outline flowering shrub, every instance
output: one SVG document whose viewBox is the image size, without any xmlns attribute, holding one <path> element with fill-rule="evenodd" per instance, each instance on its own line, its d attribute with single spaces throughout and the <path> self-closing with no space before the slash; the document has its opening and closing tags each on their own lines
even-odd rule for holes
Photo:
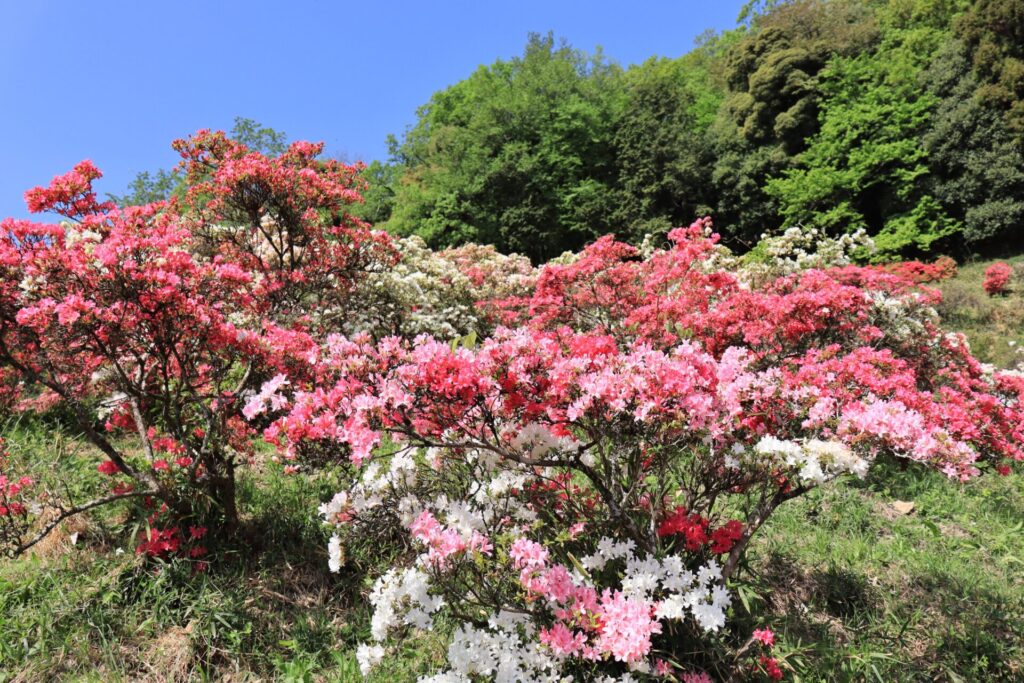
<svg viewBox="0 0 1024 683">
<path fill-rule="evenodd" d="M 723 247 L 716 246 L 714 254 L 706 260 L 705 266 L 734 271 L 741 281 L 758 286 L 774 279 L 812 269 L 842 268 L 874 255 L 877 249 L 873 240 L 862 229 L 833 238 L 814 229 L 806 230 L 792 226 L 779 235 L 765 235 L 752 251 L 743 256 L 736 256 Z M 954 259 L 944 256 L 931 263 L 905 261 L 873 265 L 868 268 L 897 275 L 916 284 L 936 282 L 956 276 L 957 269 Z M 653 250 L 641 248 L 641 252 L 648 256 Z M 705 226 L 705 234 L 710 234 L 709 226 Z"/>
<path fill-rule="evenodd" d="M 426 332 L 441 338 L 461 337 L 470 333 L 487 334 L 491 329 L 485 312 L 478 309 L 478 303 L 529 293 L 537 273 L 526 257 L 501 255 L 491 246 L 467 245 L 436 252 L 429 249 L 419 236 L 396 239 L 395 246 L 401 258 L 393 268 L 371 274 L 360 283 L 352 298 L 351 314 L 340 328 L 349 333 L 367 332 L 378 338 L 389 335 L 412 337 Z"/>
<path fill-rule="evenodd" d="M 957 270 L 955 261 L 949 257 L 944 256 L 931 263 L 925 263 L 918 261 L 906 261 L 878 266 L 884 270 L 906 278 L 917 284 L 942 281 L 956 276 Z"/>
<path fill-rule="evenodd" d="M 961 338 L 940 332 L 931 305 L 939 296 L 903 274 L 849 265 L 789 273 L 756 286 L 708 265 L 720 253 L 705 221 L 670 233 L 671 247 L 643 253 L 606 236 L 576 256 L 542 267 L 533 293 L 491 303 L 507 326 L 480 343 L 450 344 L 425 335 L 414 340 L 331 337 L 309 370 L 271 386 L 250 414 L 281 411 L 263 435 L 291 459 L 343 457 L 355 467 L 351 484 L 320 509 L 335 531 L 329 546 L 331 569 L 340 570 L 345 545 L 381 535 L 408 539 L 415 552 L 378 578 L 371 593 L 373 642 L 359 648 L 360 665 L 368 672 L 406 631 L 455 619 L 447 669 L 423 680 L 630 680 L 646 677 L 704 680 L 755 673 L 777 680 L 783 672 L 766 631 L 744 634 L 730 627 L 731 582 L 752 536 L 782 503 L 841 475 L 863 476 L 877 457 L 902 456 L 961 480 L 1024 459 L 1024 383 L 1017 374 L 992 372 L 970 356 Z"/>
<path fill-rule="evenodd" d="M 812 228 L 791 227 L 778 235 L 764 235 L 752 251 L 741 257 L 734 256 L 722 247 L 717 247 L 720 255 L 709 259 L 715 267 L 736 271 L 745 282 L 762 283 L 768 280 L 810 269 L 821 269 L 851 265 L 858 257 L 871 256 L 877 251 L 874 242 L 863 229 L 833 237 Z M 710 223 L 705 226 L 705 233 L 710 235 Z"/>
<path fill-rule="evenodd" d="M 393 243 L 344 212 L 358 197 L 355 168 L 316 160 L 320 146 L 297 142 L 275 159 L 254 153 L 220 133 L 201 132 L 177 143 L 188 188 L 181 199 L 121 209 L 97 201 L 91 184 L 100 174 L 88 161 L 26 196 L 33 211 L 55 211 L 71 221 L 56 225 L 4 220 L 0 242 L 0 383 L 21 406 L 65 405 L 104 458 L 95 468 L 109 478 L 109 492 L 87 503 L 63 505 L 53 493 L 28 500 L 38 485 L 0 468 L 0 542 L 9 552 L 23 552 L 68 515 L 128 497 L 142 500 L 147 523 L 136 550 L 150 557 L 187 557 L 202 571 L 209 535 L 235 527 L 234 469 L 252 460 L 257 433 L 278 448 L 290 468 L 343 462 L 346 486 L 319 509 L 330 528 L 329 567 L 339 572 L 349 543 L 393 541 L 398 560 L 373 580 L 371 641 L 358 648 L 360 668 L 368 673 L 409 630 L 453 624 L 446 666 L 423 682 L 709 680 L 784 676 L 770 628 L 745 632 L 731 621 L 734 581 L 751 538 L 781 504 L 842 475 L 864 476 L 877 458 L 901 457 L 962 480 L 1024 460 L 1024 375 L 978 364 L 960 336 L 943 333 L 933 307 L 940 293 L 921 285 L 952 274 L 953 262 L 858 267 L 850 256 L 871 246 L 859 236 L 829 240 L 790 230 L 741 263 L 721 248 L 707 218 L 669 233 L 666 247 L 630 246 L 608 236 L 535 270 L 523 259 L 475 245 L 433 253 L 415 238 Z M 33 537 L 34 499 L 54 508 Z"/>
<path fill-rule="evenodd" d="M 1008 286 L 1013 274 L 1013 269 L 1007 264 L 1002 262 L 998 262 L 993 264 L 986 269 L 984 274 L 983 287 L 985 291 L 989 296 L 993 296 L 1006 294 Z"/>
<path fill-rule="evenodd" d="M 394 258 L 388 239 L 345 215 L 344 207 L 357 199 L 355 168 L 316 160 L 322 146 L 298 142 L 277 158 L 264 157 L 217 133 L 202 130 L 190 139 L 175 142 L 189 186 L 184 199 L 120 209 L 97 201 L 90 183 L 101 175 L 89 161 L 25 195 L 34 212 L 54 211 L 68 220 L 57 225 L 7 219 L 0 229 L 0 365 L 20 382 L 26 401 L 47 397 L 68 406 L 86 437 L 102 452 L 118 475 L 110 494 L 88 503 L 57 508 L 56 520 L 112 500 L 135 497 L 164 503 L 171 524 L 198 516 L 220 521 L 219 528 L 230 533 L 235 524 L 234 469 L 251 458 L 253 430 L 240 413 L 246 398 L 270 376 L 306 366 L 290 359 L 316 350 L 312 338 L 345 314 L 352 289 L 365 272 L 388 267 Z M 109 434 L 134 435 L 143 457 L 130 457 Z M 8 549 L 24 550 L 40 536 Z"/>
</svg>

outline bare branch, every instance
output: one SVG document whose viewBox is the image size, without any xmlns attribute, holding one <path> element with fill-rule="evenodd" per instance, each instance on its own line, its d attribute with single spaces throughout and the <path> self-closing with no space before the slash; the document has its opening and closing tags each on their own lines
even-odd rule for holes
<svg viewBox="0 0 1024 683">
<path fill-rule="evenodd" d="M 153 490 L 143 490 L 117 494 L 95 499 L 86 503 L 74 506 L 66 510 L 62 510 L 57 517 L 50 522 L 33 538 L 17 547 L 13 552 L 15 556 L 21 554 L 41 541 L 62 522 L 70 517 L 100 506 L 115 502 L 119 500 L 146 496 L 159 495 L 159 491 Z"/>
</svg>

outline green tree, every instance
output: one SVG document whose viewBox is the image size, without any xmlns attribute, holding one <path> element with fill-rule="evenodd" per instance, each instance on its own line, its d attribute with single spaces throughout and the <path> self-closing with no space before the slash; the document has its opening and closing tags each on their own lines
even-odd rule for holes
<svg viewBox="0 0 1024 683">
<path fill-rule="evenodd" d="M 919 75 L 948 34 L 942 29 L 898 16 L 887 26 L 879 49 L 831 59 L 819 85 L 825 98 L 820 119 L 820 131 L 809 141 L 807 149 L 797 157 L 796 165 L 768 182 L 765 191 L 777 201 L 787 224 L 804 224 L 835 234 L 864 228 L 876 236 L 881 258 L 932 251 L 938 241 L 959 232 L 961 226 L 928 191 L 929 168 L 927 150 L 920 140 L 930 122 L 937 99 L 920 87 Z"/>
<path fill-rule="evenodd" d="M 928 152 L 933 180 L 933 193 L 954 216 L 963 222 L 963 237 L 969 248 L 1020 246 L 1024 236 L 1024 155 L 1008 127 L 1002 111 L 977 96 L 979 85 L 961 43 L 948 43 L 927 72 L 929 91 L 941 99 L 929 130 L 924 137 L 924 145 Z"/>
<path fill-rule="evenodd" d="M 243 144 L 251 150 L 267 156 L 278 156 L 287 150 L 289 142 L 286 133 L 264 126 L 255 120 L 243 117 L 235 117 L 232 129 L 229 134 L 230 138 Z"/>
<path fill-rule="evenodd" d="M 395 188 L 394 210 L 385 227 L 399 234 L 419 234 L 435 247 L 471 241 L 494 244 L 501 250 L 522 252 L 537 260 L 547 259 L 615 228 L 610 219 L 617 204 L 613 125 L 625 102 L 620 68 L 607 62 L 599 51 L 591 57 L 548 36 L 531 35 L 523 56 L 477 69 L 470 77 L 436 94 L 418 111 L 418 122 L 407 132 L 395 158 L 405 169 Z"/>
<path fill-rule="evenodd" d="M 957 32 L 964 42 L 979 84 L 977 96 L 984 105 L 996 108 L 1004 112 L 1007 125 L 1014 135 L 1018 144 L 1024 147 L 1024 0 L 975 0 L 955 24 Z"/>
<path fill-rule="evenodd" d="M 750 25 L 723 55 L 724 77 L 729 90 L 709 135 L 716 159 L 712 176 L 717 200 L 715 215 L 728 241 L 751 247 L 763 232 L 776 228 L 781 221 L 777 199 L 765 191 L 768 179 L 786 172 L 818 129 L 823 97 L 818 76 L 835 55 L 856 54 L 877 41 L 877 29 L 869 5 L 857 1 L 798 0 L 784 3 L 753 3 L 744 8 Z"/>
<path fill-rule="evenodd" d="M 628 99 L 623 112 L 617 121 L 614 138 L 621 200 L 614 214 L 614 223 L 623 226 L 623 237 L 638 240 L 647 232 L 662 232 L 671 227 L 691 222 L 697 215 L 709 213 L 712 200 L 711 189 L 712 153 L 705 134 L 710 122 L 709 110 L 716 108 L 720 95 L 710 104 L 708 94 L 715 94 L 701 66 L 684 57 L 680 59 L 653 59 L 625 73 L 625 82 Z"/>
<path fill-rule="evenodd" d="M 119 206 L 142 205 L 167 199 L 174 194 L 175 190 L 183 186 L 183 178 L 177 170 L 158 169 L 153 175 L 147 171 L 140 172 L 129 184 L 127 193 L 123 195 L 108 194 L 108 198 Z"/>
<path fill-rule="evenodd" d="M 362 193 L 364 202 L 360 204 L 355 204 L 350 207 L 349 213 L 374 225 L 379 225 L 384 223 L 390 218 L 393 211 L 395 200 L 395 189 L 401 176 L 402 167 L 394 163 L 387 163 L 374 160 L 363 169 L 360 175 L 366 183 L 366 187 Z"/>
</svg>

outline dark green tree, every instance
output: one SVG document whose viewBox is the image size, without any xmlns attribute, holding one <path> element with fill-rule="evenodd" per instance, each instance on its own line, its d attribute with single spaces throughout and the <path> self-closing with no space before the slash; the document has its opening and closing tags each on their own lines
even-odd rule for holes
<svg viewBox="0 0 1024 683">
<path fill-rule="evenodd" d="M 1021 247 L 1024 239 L 1024 155 L 1009 129 L 1002 111 L 976 95 L 979 85 L 961 43 L 950 42 L 928 69 L 926 82 L 930 90 L 940 101 L 929 130 L 924 137 L 924 145 L 928 152 L 933 180 L 933 193 L 954 216 L 963 222 L 963 239 L 970 249 Z"/>
<path fill-rule="evenodd" d="M 1007 126 L 1014 135 L 1018 144 L 1024 147 L 1024 0 L 975 0 L 955 24 L 958 35 L 964 42 L 979 84 L 976 94 L 984 105 L 1001 110 L 1005 115 Z"/>
<path fill-rule="evenodd" d="M 614 223 L 622 226 L 622 237 L 639 241 L 646 232 L 657 233 L 677 225 L 688 224 L 697 216 L 709 213 L 713 197 L 711 191 L 712 153 L 705 133 L 710 122 L 707 110 L 716 107 L 704 101 L 711 90 L 710 84 L 690 58 L 675 59 L 654 59 L 631 69 L 624 75 L 628 100 L 616 126 L 614 139 L 621 201 L 614 213 Z"/>
</svg>

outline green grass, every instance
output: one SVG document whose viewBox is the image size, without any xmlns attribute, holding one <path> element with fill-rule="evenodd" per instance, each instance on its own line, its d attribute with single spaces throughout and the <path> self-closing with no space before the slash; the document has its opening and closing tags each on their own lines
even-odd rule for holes
<svg viewBox="0 0 1024 683">
<path fill-rule="evenodd" d="M 266 473 L 241 481 L 246 532 L 237 545 L 220 549 L 210 573 L 194 575 L 186 564 L 147 565 L 135 557 L 114 524 L 91 530 L 73 546 L 65 539 L 43 556 L 0 564 L 0 681 L 240 680 L 359 681 L 353 648 L 368 637 L 369 609 L 363 597 L 368 586 L 363 569 L 386 560 L 363 551 L 337 576 L 326 571 L 325 535 L 311 511 L 332 490 L 330 476 L 315 481 Z M 956 484 L 935 473 L 885 464 L 864 482 L 851 480 L 816 491 L 781 508 L 763 530 L 751 552 L 751 563 L 742 575 L 744 598 L 759 617 L 753 622 L 737 599 L 737 623 L 748 630 L 754 623 L 770 625 L 779 634 L 779 650 L 800 681 L 1008 681 L 1024 679 L 1024 500 L 1024 478 L 1017 474 Z M 445 645 L 439 636 L 425 636 L 387 660 L 371 681 L 409 682 L 443 661 Z M 894 501 L 914 502 L 909 515 L 895 511 Z"/>
<path fill-rule="evenodd" d="M 70 522 L 36 556 L 0 563 L 0 681 L 168 681 L 207 680 L 360 681 L 354 647 L 369 638 L 368 569 L 387 563 L 383 545 L 350 549 L 349 564 L 337 575 L 327 571 L 326 534 L 315 517 L 315 506 L 335 491 L 330 472 L 309 479 L 256 468 L 240 480 L 240 501 L 245 531 L 235 544 L 217 549 L 210 572 L 194 576 L 188 563 L 146 564 L 134 555 L 124 509 L 110 508 Z M 935 473 L 886 463 L 864 481 L 848 480 L 813 492 L 782 507 L 758 536 L 737 589 L 734 622 L 741 630 L 768 624 L 779 634 L 778 650 L 795 681 L 1024 681 L 1024 478 L 1019 474 L 956 484 Z M 963 266 L 958 277 L 941 285 L 947 299 L 940 311 L 948 327 L 965 331 L 978 357 L 1005 367 L 1017 361 L 1010 339 L 1024 345 L 1024 278 L 1009 297 L 989 298 L 980 287 L 986 262 Z M 67 481 L 73 495 L 85 496 L 104 484 L 104 478 L 82 462 L 89 449 L 54 425 L 26 420 L 3 430 L 15 459 L 33 466 L 39 479 Z M 425 635 L 386 660 L 371 681 L 404 683 L 444 662 L 445 644 L 440 635 Z M 914 503 L 907 515 L 892 506 L 897 501 Z"/>
<path fill-rule="evenodd" d="M 971 346 L 972 352 L 981 360 L 1006 368 L 1024 360 L 1019 351 L 1024 345 L 1024 255 L 1001 260 L 1015 266 L 1015 276 L 1011 282 L 1012 289 L 1008 296 L 989 297 L 982 287 L 984 270 L 995 261 L 978 261 L 961 266 L 956 277 L 939 285 L 945 299 L 938 309 L 945 327 L 965 333 Z"/>
<path fill-rule="evenodd" d="M 356 556 L 339 575 L 327 571 L 326 534 L 315 514 L 316 505 L 335 490 L 330 474 L 311 479 L 265 470 L 242 477 L 239 492 L 243 521 L 242 537 L 229 546 L 216 548 L 208 573 L 194 573 L 192 564 L 181 561 L 154 565 L 135 556 L 131 541 L 133 529 L 124 523 L 124 510 L 112 507 L 66 525 L 33 556 L 0 563 L 0 681 L 168 681 L 207 680 L 360 681 L 354 654 L 356 644 L 369 638 L 369 608 L 364 599 L 367 562 L 385 561 L 386 557 Z M 24 424 L 5 432 L 15 458 L 39 457 L 42 472 L 71 440 L 52 425 Z M 425 639 L 405 656 L 393 660 L 371 681 L 410 681 L 444 658 L 443 644 Z M 70 478 L 73 494 L 90 490 L 95 477 L 87 469 Z"/>
<path fill-rule="evenodd" d="M 752 550 L 751 588 L 759 594 L 765 620 L 779 632 L 791 663 L 802 672 L 798 680 L 959 681 L 1024 681 L 1024 549 L 1024 479 L 1018 474 L 957 484 L 939 474 L 889 465 L 876 468 L 866 482 L 846 481 L 813 492 L 779 509 Z M 904 515 L 892 503 L 913 502 L 913 511 Z"/>
</svg>

